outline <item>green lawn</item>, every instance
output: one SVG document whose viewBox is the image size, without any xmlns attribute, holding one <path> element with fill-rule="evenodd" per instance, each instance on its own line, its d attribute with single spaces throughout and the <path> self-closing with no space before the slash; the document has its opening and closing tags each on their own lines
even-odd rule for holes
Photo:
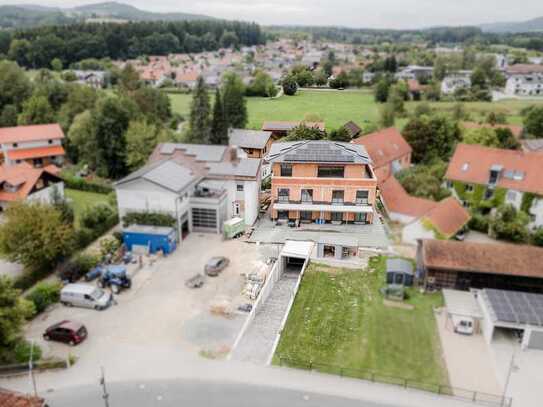
<svg viewBox="0 0 543 407">
<path fill-rule="evenodd" d="M 345 368 L 342 374 L 369 379 L 368 371 L 375 372 L 376 380 L 389 381 L 385 376 L 404 378 L 426 384 L 448 384 L 446 369 L 442 361 L 438 334 L 432 307 L 442 305 L 442 294 L 423 295 L 412 288 L 407 302 L 415 307 L 411 310 L 385 306 L 379 290 L 384 284 L 385 257 L 373 257 L 368 270 L 335 269 L 321 264 L 313 263 L 308 267 L 274 356 L 274 363 L 279 363 L 279 357 L 283 356 L 283 363 L 288 358 L 335 366 L 335 368 L 316 368 L 325 372 L 340 373 L 339 367 Z"/>
<path fill-rule="evenodd" d="M 98 193 L 82 191 L 78 190 L 70 189 L 65 189 L 65 196 L 70 200 L 73 210 L 74 210 L 75 224 L 79 226 L 79 221 L 83 213 L 86 208 L 93 205 L 97 203 L 103 202 L 107 203 L 108 199 L 107 195 Z"/>
<path fill-rule="evenodd" d="M 275 99 L 252 97 L 247 99 L 249 118 L 248 128 L 259 129 L 264 121 L 272 120 L 303 120 L 307 114 L 316 115 L 323 119 L 326 123 L 327 130 L 335 129 L 350 120 L 362 124 L 366 121 L 377 123 L 379 115 L 379 105 L 374 102 L 373 93 L 368 89 L 361 90 L 331 91 L 316 91 L 306 90 L 300 91 L 294 96 L 285 96 Z M 507 100 L 493 103 L 479 102 L 464 102 L 465 110 L 471 114 L 473 120 L 478 120 L 486 113 L 490 111 L 505 113 L 510 124 L 522 124 L 520 113 L 522 109 L 530 105 L 543 103 L 538 101 L 526 101 Z M 173 110 L 188 119 L 192 95 L 188 94 L 169 94 Z M 455 102 L 431 102 L 432 108 L 445 112 L 451 112 Z M 407 110 L 412 111 L 419 102 L 407 102 Z M 407 119 L 399 119 L 396 126 L 402 128 Z"/>
</svg>

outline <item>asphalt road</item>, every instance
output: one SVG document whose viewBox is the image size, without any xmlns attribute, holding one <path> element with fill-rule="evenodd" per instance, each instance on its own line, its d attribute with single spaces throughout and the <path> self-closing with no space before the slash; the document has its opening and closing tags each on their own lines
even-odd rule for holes
<svg viewBox="0 0 543 407">
<path fill-rule="evenodd" d="M 375 403 L 317 394 L 277 388 L 242 384 L 235 384 L 223 382 L 208 382 L 185 380 L 171 380 L 136 383 L 132 382 L 106 384 L 109 395 L 109 407 L 148 407 L 152 406 L 171 407 L 250 407 L 276 407 L 280 406 L 291 407 L 394 407 Z M 39 395 L 46 398 L 50 407 L 96 407 L 105 406 L 101 388 L 97 382 L 96 385 L 63 389 Z"/>
</svg>

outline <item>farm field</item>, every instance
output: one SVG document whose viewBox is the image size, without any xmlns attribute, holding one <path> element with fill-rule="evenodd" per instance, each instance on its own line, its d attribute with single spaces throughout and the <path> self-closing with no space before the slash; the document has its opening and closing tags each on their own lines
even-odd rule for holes
<svg viewBox="0 0 543 407">
<path fill-rule="evenodd" d="M 369 122 L 377 123 L 379 116 L 379 105 L 374 101 L 372 91 L 368 89 L 360 90 L 332 91 L 302 90 L 292 97 L 283 96 L 277 99 L 259 98 L 255 97 L 247 98 L 249 117 L 248 128 L 259 129 L 264 121 L 283 120 L 302 120 L 308 115 L 316 115 L 325 121 L 327 130 L 335 129 L 352 119 L 360 125 Z M 491 103 L 483 102 L 464 102 L 465 111 L 470 113 L 472 120 L 480 120 L 487 112 L 505 113 L 510 124 L 522 124 L 521 110 L 531 105 L 538 104 L 543 104 L 543 101 L 530 101 L 505 100 Z M 169 94 L 173 110 L 188 119 L 189 115 L 191 98 L 191 94 Z M 452 112 L 455 102 L 429 102 L 432 108 L 445 113 Z M 406 102 L 406 109 L 411 112 L 420 102 Z M 401 128 L 406 122 L 406 118 L 397 120 L 397 127 Z"/>
<path fill-rule="evenodd" d="M 372 373 L 384 380 L 396 378 L 408 379 L 423 384 L 448 384 L 445 364 L 441 358 L 441 350 L 433 308 L 443 305 L 441 293 L 424 295 L 415 290 L 409 290 L 409 298 L 405 303 L 412 305 L 413 309 L 398 308 L 385 305 L 379 289 L 384 286 L 385 257 L 373 257 L 367 270 L 338 269 L 312 262 L 308 267 L 274 356 L 274 363 L 278 364 L 303 367 L 311 360 L 314 369 L 326 372 L 343 374 L 355 377 L 366 378 Z"/>
</svg>

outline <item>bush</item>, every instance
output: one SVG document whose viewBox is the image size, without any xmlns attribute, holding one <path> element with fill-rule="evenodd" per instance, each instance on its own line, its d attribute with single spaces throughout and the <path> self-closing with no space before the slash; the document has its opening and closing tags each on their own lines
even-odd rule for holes
<svg viewBox="0 0 543 407">
<path fill-rule="evenodd" d="M 540 228 L 536 229 L 532 236 L 533 243 L 538 246 L 543 246 L 543 227 L 538 227 Z"/>
<path fill-rule="evenodd" d="M 86 181 L 86 180 L 80 177 L 72 176 L 63 173 L 62 176 L 66 188 L 84 191 L 97 193 L 108 194 L 114 191 L 112 187 L 108 185 L 100 183 Z"/>
<path fill-rule="evenodd" d="M 32 302 L 35 307 L 36 313 L 40 313 L 44 311 L 48 306 L 55 303 L 59 301 L 60 297 L 61 285 L 56 282 L 40 282 L 28 295 L 27 293 L 26 299 Z"/>
<path fill-rule="evenodd" d="M 42 351 L 40 347 L 36 344 L 33 345 L 29 342 L 25 340 L 21 339 L 14 347 L 14 353 L 15 361 L 19 363 L 27 363 L 29 360 L 32 352 L 32 361 L 37 361 L 41 359 L 42 355 Z"/>
<path fill-rule="evenodd" d="M 129 212 L 123 217 L 122 222 L 124 227 L 134 224 L 156 226 L 162 226 L 171 227 L 175 225 L 176 221 L 174 217 L 170 215 L 165 213 L 155 212 Z"/>
<path fill-rule="evenodd" d="M 489 220 L 488 217 L 483 215 L 479 213 L 474 213 L 471 218 L 468 224 L 468 227 L 472 230 L 484 233 L 488 233 L 489 224 Z"/>
<path fill-rule="evenodd" d="M 117 213 L 107 204 L 103 203 L 99 203 L 86 209 L 82 215 L 81 220 L 81 225 L 86 228 L 93 230 L 103 230 L 108 222 Z"/>
<path fill-rule="evenodd" d="M 59 273 L 59 278 L 64 281 L 75 282 L 84 276 L 88 272 L 98 264 L 100 260 L 98 256 L 95 256 L 82 253 L 76 256 L 75 258 L 64 265 Z"/>
</svg>

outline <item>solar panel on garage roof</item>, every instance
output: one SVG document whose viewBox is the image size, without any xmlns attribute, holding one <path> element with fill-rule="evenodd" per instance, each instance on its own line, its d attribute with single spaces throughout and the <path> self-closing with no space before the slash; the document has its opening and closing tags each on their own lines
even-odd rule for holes
<svg viewBox="0 0 543 407">
<path fill-rule="evenodd" d="M 485 289 L 484 293 L 498 321 L 511 323 L 524 324 L 543 326 L 543 295 L 539 294 L 500 290 L 489 289 Z"/>
</svg>

